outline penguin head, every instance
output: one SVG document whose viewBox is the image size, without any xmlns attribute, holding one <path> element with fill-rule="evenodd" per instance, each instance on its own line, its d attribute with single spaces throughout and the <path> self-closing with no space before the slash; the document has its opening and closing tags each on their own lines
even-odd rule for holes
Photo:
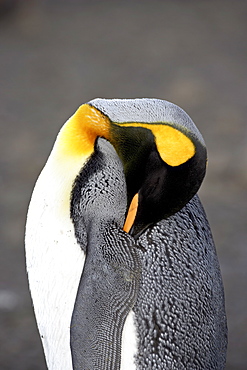
<svg viewBox="0 0 247 370">
<path fill-rule="evenodd" d="M 112 145 L 122 165 L 126 187 L 122 187 L 126 197 L 125 221 L 122 227 L 133 236 L 137 236 L 150 225 L 170 216 L 180 210 L 198 191 L 205 174 L 207 156 L 205 144 L 201 134 L 191 119 L 181 108 L 167 101 L 156 99 L 95 99 L 81 106 L 63 127 L 56 142 L 59 148 L 59 158 L 70 157 L 71 163 L 78 162 L 83 163 L 80 173 L 87 171 L 87 165 L 99 149 L 99 143 L 98 138 L 104 138 Z M 106 147 L 99 150 L 104 151 L 108 156 Z M 93 180 L 97 182 L 97 178 Z M 88 187 L 88 183 L 84 186 Z"/>
</svg>

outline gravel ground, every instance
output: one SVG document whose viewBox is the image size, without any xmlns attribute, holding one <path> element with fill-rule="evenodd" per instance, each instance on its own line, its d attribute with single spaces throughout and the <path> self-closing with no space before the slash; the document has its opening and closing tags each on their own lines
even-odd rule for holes
<svg viewBox="0 0 247 370">
<path fill-rule="evenodd" d="M 209 154 L 208 172 L 200 193 L 210 221 L 218 252 L 225 288 L 229 333 L 229 342 L 227 370 L 247 370 L 247 253 L 246 243 L 247 235 L 246 219 L 247 209 L 247 123 L 247 79 L 247 1 L 156 0 L 128 1 L 48 1 L 9 1 L 10 6 L 5 8 L 0 0 L 0 95 L 0 123 L 1 127 L 0 146 L 1 224 L 0 295 L 0 368 L 4 370 L 42 370 L 46 368 L 31 306 L 25 270 L 23 238 L 26 211 L 34 183 L 48 155 L 59 128 L 80 104 L 96 97 L 157 97 L 169 100 L 184 108 L 199 127 L 206 141 Z"/>
</svg>

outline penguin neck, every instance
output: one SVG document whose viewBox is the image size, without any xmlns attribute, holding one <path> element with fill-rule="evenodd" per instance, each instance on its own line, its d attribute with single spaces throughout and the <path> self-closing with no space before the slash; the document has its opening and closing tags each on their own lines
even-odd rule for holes
<svg viewBox="0 0 247 370">
<path fill-rule="evenodd" d="M 99 226 L 97 234 L 93 232 L 98 228 L 92 227 L 88 233 L 88 248 L 82 276 L 78 290 L 71 323 L 71 347 L 73 363 L 75 367 L 77 363 L 83 368 L 111 369 L 119 370 L 121 363 L 121 350 L 122 334 L 125 321 L 136 300 L 139 287 L 141 268 L 141 262 L 139 252 L 135 247 L 135 242 L 133 238 L 124 232 L 121 228 L 114 225 L 108 225 L 104 227 Z"/>
</svg>

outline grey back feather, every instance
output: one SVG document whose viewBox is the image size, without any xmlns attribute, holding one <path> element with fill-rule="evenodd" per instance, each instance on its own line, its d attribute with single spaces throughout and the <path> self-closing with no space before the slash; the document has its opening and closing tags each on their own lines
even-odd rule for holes
<svg viewBox="0 0 247 370">
<path fill-rule="evenodd" d="M 181 211 L 149 229 L 137 240 L 147 251 L 143 254 L 142 267 L 142 279 L 136 304 L 134 309 L 139 340 L 139 353 L 136 360 L 138 369 L 159 370 L 157 369 L 189 370 L 220 370 L 224 369 L 226 360 L 227 334 L 226 319 L 224 303 L 224 294 L 219 265 L 211 233 L 203 208 L 197 194 Z"/>
</svg>

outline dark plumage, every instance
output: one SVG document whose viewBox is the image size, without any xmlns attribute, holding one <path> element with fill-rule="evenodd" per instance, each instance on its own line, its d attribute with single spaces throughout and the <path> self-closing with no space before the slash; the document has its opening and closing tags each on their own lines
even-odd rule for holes
<svg viewBox="0 0 247 370">
<path fill-rule="evenodd" d="M 208 223 L 202 206 L 198 196 L 195 196 L 181 211 L 152 227 L 141 236 L 138 241 L 146 250 L 142 257 L 142 279 L 136 304 L 134 309 L 138 331 L 139 345 L 139 354 L 137 358 L 138 369 L 179 369 L 190 369 L 217 370 L 224 369 L 226 360 L 227 332 L 222 280 L 215 248 Z"/>
</svg>

